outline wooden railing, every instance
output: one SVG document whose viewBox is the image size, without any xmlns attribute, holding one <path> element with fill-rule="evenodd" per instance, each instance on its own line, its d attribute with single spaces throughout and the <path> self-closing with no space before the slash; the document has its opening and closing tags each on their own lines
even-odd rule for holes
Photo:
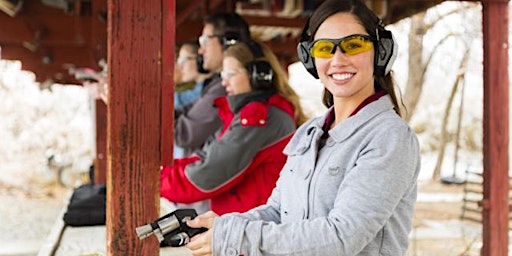
<svg viewBox="0 0 512 256">
<path fill-rule="evenodd" d="M 478 171 L 470 170 L 466 170 L 466 175 L 464 183 L 463 194 L 463 201 L 461 214 L 460 218 L 463 220 L 467 220 L 482 223 L 482 216 L 483 184 L 483 173 Z M 509 189 L 509 229 L 512 229 L 512 204 L 511 206 L 512 198 L 512 190 Z M 509 187 L 512 188 L 512 178 L 509 178 Z"/>
</svg>

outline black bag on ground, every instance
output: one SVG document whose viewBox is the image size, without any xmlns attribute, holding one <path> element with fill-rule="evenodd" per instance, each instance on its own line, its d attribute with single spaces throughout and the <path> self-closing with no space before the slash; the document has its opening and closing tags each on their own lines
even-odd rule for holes
<svg viewBox="0 0 512 256">
<path fill-rule="evenodd" d="M 63 217 L 65 224 L 72 226 L 82 226 L 105 225 L 106 215 L 106 185 L 103 184 L 95 185 L 88 184 L 75 188 L 72 195 L 66 212 Z"/>
</svg>

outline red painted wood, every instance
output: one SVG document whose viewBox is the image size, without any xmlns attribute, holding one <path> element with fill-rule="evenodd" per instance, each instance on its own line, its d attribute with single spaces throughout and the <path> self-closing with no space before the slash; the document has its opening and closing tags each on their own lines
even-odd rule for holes
<svg viewBox="0 0 512 256">
<path fill-rule="evenodd" d="M 38 30 L 42 31 L 41 40 L 41 45 L 62 46 L 84 46 L 92 39 L 90 34 L 93 18 L 84 16 L 78 19 L 74 16 L 72 16 L 61 13 L 59 15 L 53 16 L 42 14 L 23 15 L 12 17 L 0 12 L 0 24 L 2 24 L 2 28 L 6 27 L 10 29 L 0 29 L 0 36 L 2 43 L 21 43 L 24 41 L 33 41 Z M 106 28 L 106 24 L 102 25 Z"/>
<path fill-rule="evenodd" d="M 107 121 L 107 106 L 103 100 L 96 100 L 96 105 L 95 103 L 96 114 L 95 118 L 96 122 L 96 154 L 94 166 L 95 167 L 94 174 L 94 180 L 95 184 L 107 184 Z"/>
<path fill-rule="evenodd" d="M 22 63 L 22 69 L 36 73 L 36 80 L 42 82 L 48 79 L 52 79 L 57 82 L 80 84 L 79 82 L 75 80 L 73 75 L 69 74 L 67 68 L 71 64 L 78 65 L 78 67 L 93 67 L 97 66 L 97 62 L 93 58 L 92 52 L 87 47 L 60 47 L 57 49 L 43 49 L 35 53 L 32 52 L 20 45 L 2 44 L 2 59 L 15 60 L 20 60 Z M 48 63 L 43 62 L 45 55 L 49 57 L 50 62 Z"/>
<path fill-rule="evenodd" d="M 106 18 L 107 12 L 107 0 L 92 0 L 92 17 L 94 17 L 92 20 L 92 24 L 90 33 L 91 35 L 90 45 L 91 53 L 94 59 L 94 60 L 98 61 L 102 59 L 106 62 L 107 50 L 107 22 Z"/>
<path fill-rule="evenodd" d="M 195 1 L 190 1 L 184 10 L 182 10 L 179 16 L 175 19 L 177 21 L 175 22 L 176 26 L 174 27 L 182 25 L 188 18 L 188 17 L 205 3 L 203 0 L 193 0 Z"/>
<path fill-rule="evenodd" d="M 484 72 L 483 76 L 484 80 L 484 130 L 484 141 L 483 145 L 484 163 L 484 197 L 483 224 L 483 241 L 482 256 L 508 256 L 508 221 L 509 201 L 508 197 L 509 191 L 509 177 L 508 173 L 509 167 L 508 159 L 509 131 L 509 85 L 508 62 L 508 15 L 508 1 L 500 0 L 483 1 L 483 20 Z"/>
<path fill-rule="evenodd" d="M 150 222 L 158 218 L 159 188 L 159 178 L 161 158 L 160 144 L 161 140 L 162 80 L 162 5 L 162 0 L 130 1 L 112 0 L 108 2 L 108 35 L 109 95 L 108 105 L 107 206 L 107 255 L 134 255 L 155 256 L 160 254 L 157 239 L 139 240 L 135 231 L 136 227 Z"/>
<path fill-rule="evenodd" d="M 94 182 L 97 184 L 106 184 L 107 180 L 107 165 L 106 161 L 107 155 L 107 105 L 101 100 L 96 100 L 96 153 L 94 165 Z M 91 36 L 91 54 L 95 60 L 107 59 L 107 31 L 106 16 L 101 15 L 106 15 L 107 11 L 106 0 L 92 0 L 92 16 L 97 18 L 92 19 L 92 27 L 90 32 Z M 104 20 L 98 17 L 105 17 Z"/>
<path fill-rule="evenodd" d="M 176 18 L 176 7 L 175 0 L 162 0 L 163 6 L 163 22 L 164 22 L 162 30 L 162 68 L 163 72 L 162 81 L 162 139 L 161 143 L 162 165 L 169 165 L 173 162 L 174 122 L 174 96 L 174 70 L 175 48 L 176 42 L 175 38 L 176 30 L 175 22 Z"/>
</svg>

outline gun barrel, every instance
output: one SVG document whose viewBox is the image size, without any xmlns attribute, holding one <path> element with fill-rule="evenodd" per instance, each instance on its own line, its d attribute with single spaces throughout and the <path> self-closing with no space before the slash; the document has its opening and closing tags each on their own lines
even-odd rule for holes
<svg viewBox="0 0 512 256">
<path fill-rule="evenodd" d="M 148 225 L 144 225 L 142 226 L 136 227 L 136 232 L 138 236 L 141 240 L 146 238 L 152 235 L 153 233 L 153 229 L 151 225 L 149 223 Z"/>
</svg>

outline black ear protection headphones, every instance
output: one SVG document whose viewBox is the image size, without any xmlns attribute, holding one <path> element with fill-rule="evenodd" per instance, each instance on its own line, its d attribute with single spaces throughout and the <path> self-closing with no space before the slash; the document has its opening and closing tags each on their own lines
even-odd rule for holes
<svg viewBox="0 0 512 256">
<path fill-rule="evenodd" d="M 255 41 L 251 40 L 251 41 L 246 43 L 253 54 L 255 59 L 246 65 L 246 69 L 248 70 L 250 83 L 253 90 L 257 91 L 261 91 L 268 90 L 273 88 L 273 79 L 274 73 L 270 63 L 265 59 L 261 46 Z"/>
<path fill-rule="evenodd" d="M 374 64 L 374 75 L 383 76 L 389 73 L 397 55 L 397 48 L 398 48 L 391 31 L 385 29 L 380 21 L 377 27 L 376 32 L 377 39 L 374 42 L 375 55 Z M 310 19 L 309 17 L 301 34 L 300 42 L 298 44 L 297 49 L 298 57 L 310 74 L 317 79 L 319 78 L 313 58 L 310 56 L 309 47 L 311 35 L 308 34 Z"/>
<path fill-rule="evenodd" d="M 230 46 L 238 42 L 245 43 L 249 48 L 254 56 L 255 60 L 250 62 L 245 66 L 248 71 L 250 83 L 253 90 L 258 91 L 267 90 L 273 88 L 273 70 L 269 62 L 265 60 L 261 60 L 264 56 L 262 48 L 254 40 L 250 40 L 246 41 L 235 31 L 228 31 L 221 37 L 223 48 L 225 49 Z"/>
<path fill-rule="evenodd" d="M 263 91 L 268 90 L 273 88 L 273 70 L 269 62 L 265 60 L 255 60 L 248 63 L 247 68 L 249 75 L 250 83 L 253 90 L 258 91 Z"/>
<path fill-rule="evenodd" d="M 207 73 L 211 72 L 203 67 L 204 60 L 203 56 L 204 55 L 198 54 L 196 58 L 196 63 L 198 72 L 202 74 L 209 74 Z"/>
</svg>

